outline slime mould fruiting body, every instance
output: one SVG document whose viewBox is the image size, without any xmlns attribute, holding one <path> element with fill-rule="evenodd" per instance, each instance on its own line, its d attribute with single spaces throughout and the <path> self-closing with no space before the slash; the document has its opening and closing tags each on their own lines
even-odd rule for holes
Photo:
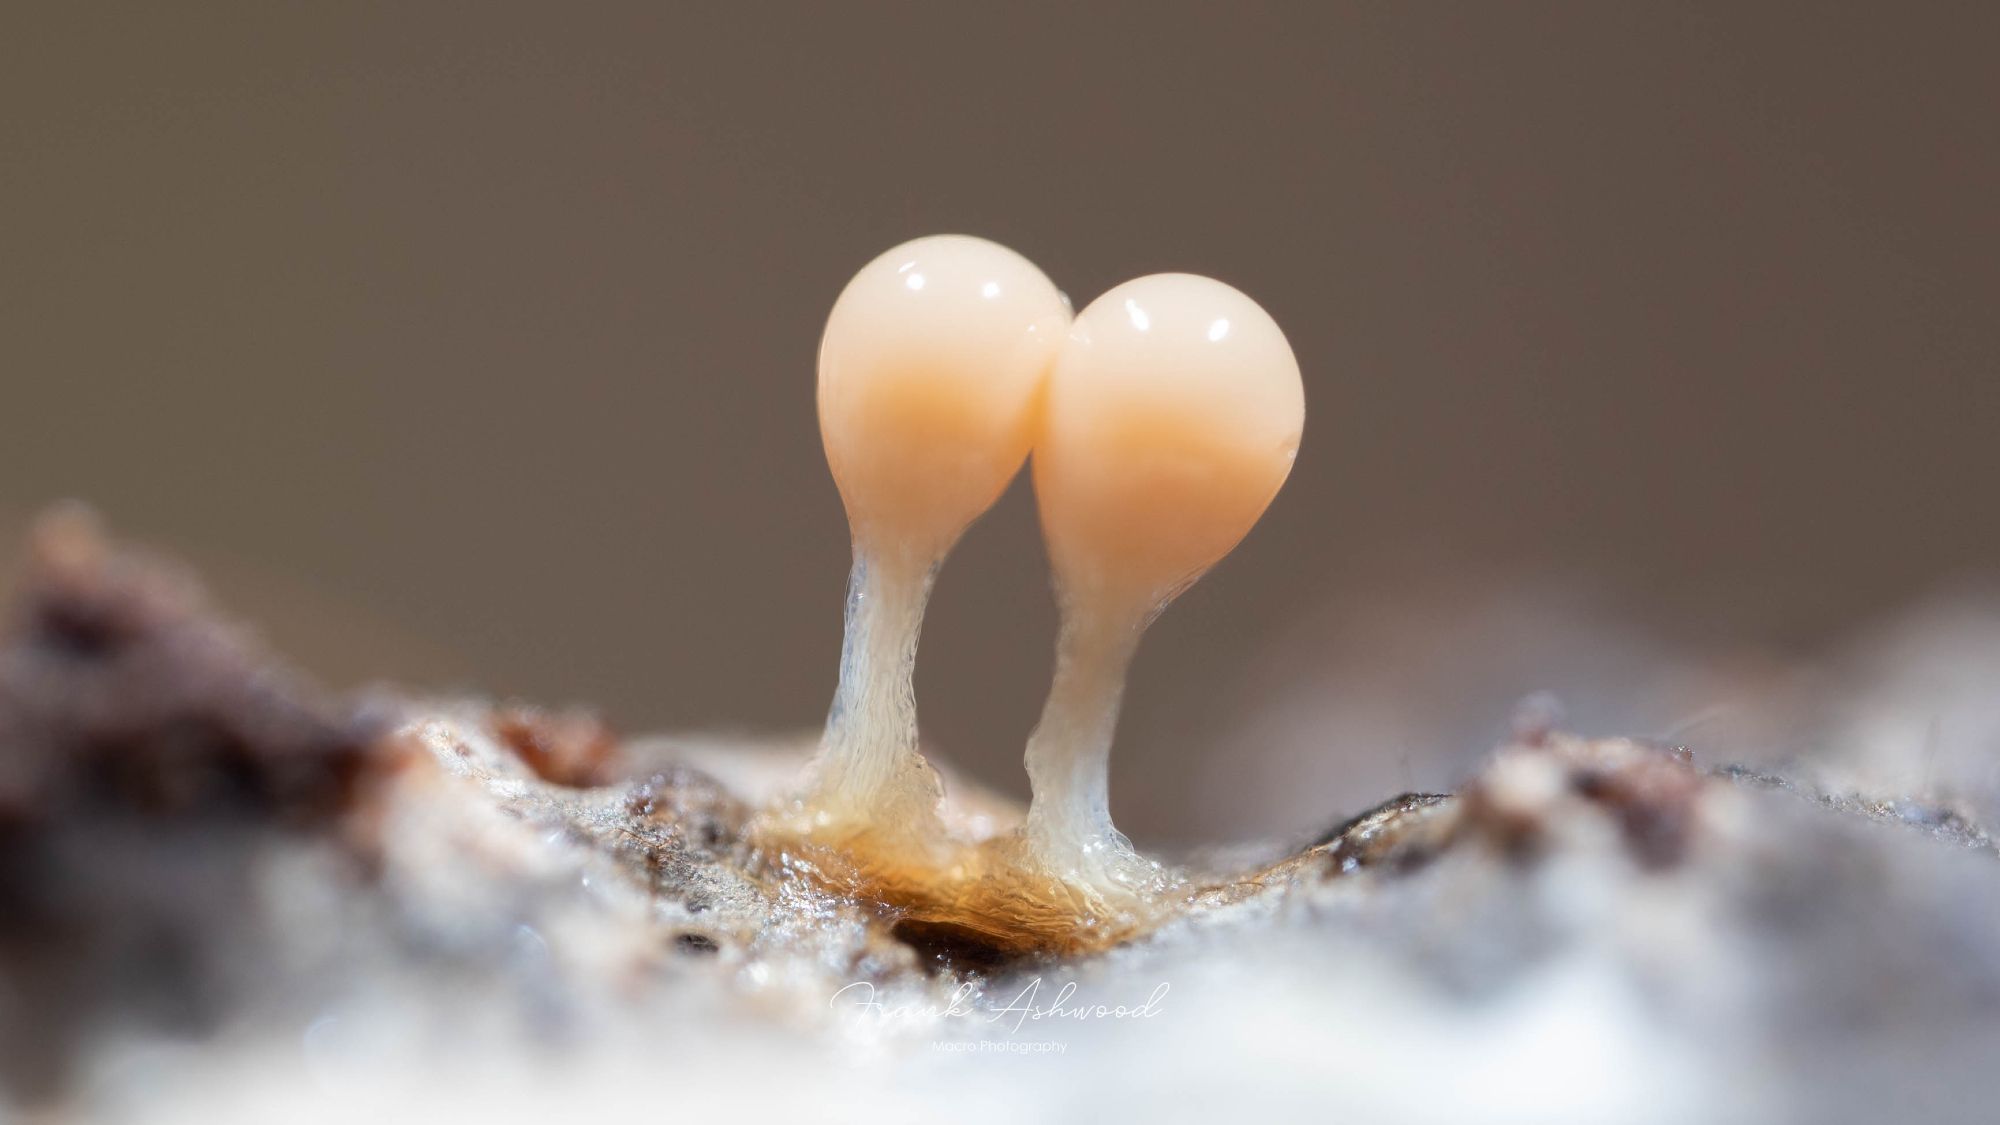
<svg viewBox="0 0 2000 1125">
<path fill-rule="evenodd" d="M 974 237 L 937 235 L 897 246 L 862 268 L 835 302 L 819 352 L 818 409 L 827 458 L 850 520 L 853 555 L 839 683 L 821 747 L 799 796 L 763 820 L 765 845 L 833 890 L 876 900 L 911 924 L 1001 950 L 1070 952 L 1104 947 L 1144 930 L 1203 892 L 1187 878 L 1139 854 L 1110 821 L 1108 762 L 1126 671 L 1147 623 L 1244 537 L 1286 480 L 1299 443 L 1305 409 L 1298 366 L 1280 329 L 1254 301 L 1224 283 L 1183 273 L 1147 276 L 1115 287 L 1077 314 L 1042 271 L 1013 251 Z M 912 676 L 923 611 L 935 572 L 968 525 L 987 510 L 1029 457 L 1062 620 L 1054 682 L 1025 752 L 1033 798 L 1023 825 L 982 838 L 953 819 L 936 772 L 920 754 Z"/>
</svg>

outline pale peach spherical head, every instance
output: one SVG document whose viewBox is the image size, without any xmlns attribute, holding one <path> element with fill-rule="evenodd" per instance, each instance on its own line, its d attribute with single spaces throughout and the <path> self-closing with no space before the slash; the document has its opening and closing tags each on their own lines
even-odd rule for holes
<svg viewBox="0 0 2000 1125">
<path fill-rule="evenodd" d="M 1070 322 L 1070 309 L 1058 288 L 1028 260 L 999 244 L 964 235 L 940 235 L 905 242 L 868 263 L 847 285 L 830 314 L 819 352 L 818 407 L 824 447 L 858 544 L 915 558 L 935 558 L 949 548 L 968 524 L 996 500 L 1028 455 L 1045 380 Z"/>
<path fill-rule="evenodd" d="M 1303 429 L 1304 399 L 1298 364 L 1280 328 L 1256 302 L 1224 283 L 1192 274 L 1161 274 L 1130 281 L 1104 294 L 1078 315 L 1054 366 L 1034 457 L 1034 476 L 1044 529 L 1059 582 L 1068 594 L 1151 609 L 1165 603 L 1235 547 L 1265 510 L 1291 471 Z"/>
</svg>

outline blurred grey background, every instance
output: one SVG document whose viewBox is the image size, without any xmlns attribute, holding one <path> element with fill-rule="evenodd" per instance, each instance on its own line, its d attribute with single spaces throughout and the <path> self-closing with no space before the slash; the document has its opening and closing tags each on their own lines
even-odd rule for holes
<svg viewBox="0 0 2000 1125">
<path fill-rule="evenodd" d="M 1308 435 L 1292 482 L 1246 545 L 1159 623 L 1140 657 L 1113 771 L 1119 822 L 1147 841 L 1296 827 L 1398 785 L 1441 785 L 1525 691 L 1553 689 L 1586 721 L 1627 730 L 1698 720 L 1711 699 L 1866 630 L 1901 605 L 1981 579 L 2000 560 L 1999 77 L 1995 5 L 681 5 L 624 1 L 605 5 L 23 5 L 0 25 L 0 539 L 54 498 L 85 498 L 123 532 L 186 556 L 278 645 L 336 684 L 378 679 L 597 706 L 621 728 L 799 729 L 820 722 L 833 685 L 848 544 L 813 419 L 813 354 L 824 313 L 851 271 L 902 238 L 966 230 L 1019 248 L 1082 302 L 1122 279 L 1170 268 L 1215 274 L 1261 299 L 1291 336 L 1308 380 Z M 1017 485 L 945 569 L 924 642 L 918 685 L 927 735 L 978 778 L 1021 793 L 1020 748 L 1046 687 L 1054 625 L 1029 491 Z M 1686 673 L 1686 653 L 1730 653 L 1721 672 Z"/>
</svg>

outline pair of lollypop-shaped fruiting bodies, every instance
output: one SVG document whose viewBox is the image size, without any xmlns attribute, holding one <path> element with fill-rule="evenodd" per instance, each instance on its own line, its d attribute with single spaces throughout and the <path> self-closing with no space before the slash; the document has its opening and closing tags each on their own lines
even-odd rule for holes
<svg viewBox="0 0 2000 1125">
<path fill-rule="evenodd" d="M 1224 283 L 1188 274 L 1151 275 L 1116 287 L 1073 316 L 1067 299 L 1032 262 L 997 244 L 966 236 L 935 236 L 900 245 L 867 264 L 849 283 L 831 312 L 819 354 L 818 410 L 826 453 L 849 517 L 854 553 L 839 687 L 817 763 L 816 802 L 824 815 L 933 824 L 940 785 L 919 752 L 912 675 L 922 615 L 935 571 L 967 526 L 996 500 L 1029 456 L 1062 619 L 1054 684 L 1025 756 L 1034 791 L 1024 833 L 1032 854 L 1051 872 L 1076 884 L 1110 889 L 1145 881 L 1155 871 L 1112 826 L 1108 808 L 1108 754 L 1127 668 L 1145 626 L 1163 607 L 1235 546 L 1265 509 L 1290 472 L 1304 423 L 1298 364 L 1280 329 L 1258 304 Z"/>
</svg>

